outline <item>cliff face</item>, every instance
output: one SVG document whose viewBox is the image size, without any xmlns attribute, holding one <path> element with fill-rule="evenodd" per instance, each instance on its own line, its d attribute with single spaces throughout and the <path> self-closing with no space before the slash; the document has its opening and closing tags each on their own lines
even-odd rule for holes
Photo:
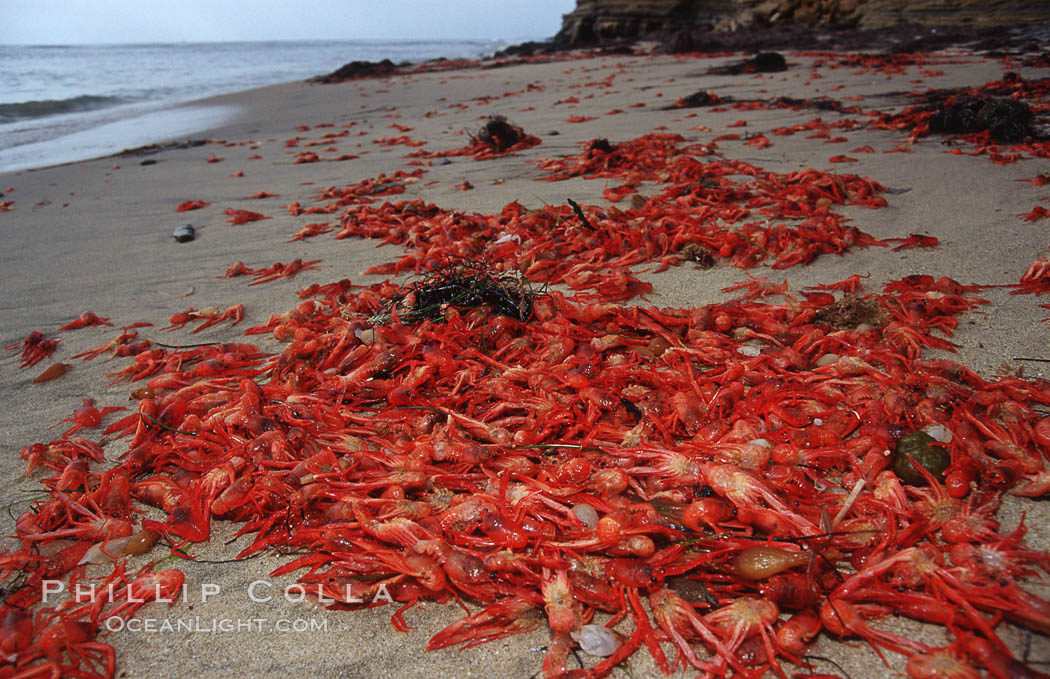
<svg viewBox="0 0 1050 679">
<path fill-rule="evenodd" d="M 1050 4 L 1045 0 L 635 0 L 577 0 L 576 10 L 564 16 L 562 28 L 554 40 L 558 45 L 587 45 L 625 38 L 634 38 L 650 33 L 700 29 L 738 30 L 780 24 L 824 25 L 837 27 L 880 28 L 907 23 L 931 26 L 952 26 L 976 28 L 1038 22 L 1050 22 Z"/>
<path fill-rule="evenodd" d="M 737 0 L 577 0 L 576 10 L 563 16 L 563 25 L 554 42 L 563 45 L 586 45 L 624 38 L 633 38 L 653 32 L 674 31 L 685 28 L 711 29 L 720 21 L 726 20 L 738 11 Z"/>
<path fill-rule="evenodd" d="M 730 30 L 773 24 L 819 24 L 867 29 L 882 28 L 903 24 L 980 28 L 1050 21 L 1050 5 L 1044 0 L 738 0 L 736 13 L 721 24 L 718 28 Z"/>
</svg>

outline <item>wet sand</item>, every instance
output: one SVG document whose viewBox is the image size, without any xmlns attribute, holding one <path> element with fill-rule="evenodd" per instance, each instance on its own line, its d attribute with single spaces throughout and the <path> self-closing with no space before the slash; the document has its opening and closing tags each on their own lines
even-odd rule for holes
<svg viewBox="0 0 1050 679">
<path fill-rule="evenodd" d="M 1019 215 L 1046 201 L 1046 191 L 1021 182 L 1047 170 L 1045 162 L 1030 160 L 1000 166 L 983 157 L 947 154 L 937 138 L 922 140 L 910 154 L 888 153 L 903 135 L 862 128 L 847 132 L 848 143 L 828 144 L 801 135 L 773 136 L 772 128 L 842 115 L 810 110 L 660 110 L 676 99 L 702 89 L 735 99 L 827 96 L 883 111 L 906 104 L 900 93 L 925 87 L 959 87 L 999 79 L 1005 69 L 999 60 L 960 55 L 961 63 L 935 65 L 944 75 L 922 75 L 915 66 L 896 76 L 824 68 L 811 78 L 811 57 L 791 56 L 787 73 L 732 76 L 704 75 L 708 67 L 734 59 L 619 56 L 403 76 L 322 86 L 294 82 L 197 103 L 241 107 L 238 120 L 192 136 L 213 140 L 202 146 L 107 158 L 0 176 L 0 190 L 13 209 L 1 213 L 3 285 L 0 344 L 16 342 L 35 329 L 62 338 L 54 359 L 74 364 L 63 377 L 41 385 L 30 382 L 47 363 L 20 370 L 15 352 L 0 352 L 0 430 L 5 434 L 0 481 L 16 517 L 39 486 L 16 453 L 25 445 L 58 437 L 60 423 L 88 396 L 102 405 L 128 405 L 129 384 L 106 385 L 127 360 L 70 361 L 70 356 L 113 339 L 115 329 L 104 326 L 57 334 L 57 327 L 89 309 L 120 325 L 148 321 L 140 336 L 169 344 L 242 340 L 241 330 L 294 307 L 304 286 L 350 278 L 356 283 L 377 282 L 363 270 L 394 258 L 398 249 L 356 239 L 334 240 L 330 234 L 292 243 L 287 240 L 308 222 L 338 222 L 335 215 L 290 215 L 284 204 L 315 204 L 317 192 L 404 168 L 410 147 L 377 145 L 375 140 L 402 135 L 425 142 L 427 151 L 458 149 L 489 114 L 503 114 L 543 140 L 541 145 L 508 157 L 483 162 L 461 157 L 427 163 L 425 175 L 395 199 L 422 198 L 442 207 L 488 213 L 516 200 L 529 208 L 567 201 L 605 205 L 600 193 L 616 181 L 537 182 L 536 159 L 577 153 L 582 143 L 601 136 L 618 142 L 663 129 L 703 143 L 728 132 L 765 133 L 773 145 L 760 150 L 736 141 L 718 142 L 721 153 L 779 172 L 811 168 L 862 174 L 896 190 L 885 209 L 842 208 L 859 229 L 880 238 L 922 233 L 941 239 L 936 249 L 862 249 L 778 272 L 760 266 L 751 273 L 789 282 L 792 291 L 861 273 L 868 291 L 908 274 L 946 275 L 963 283 L 1013 284 L 1047 245 L 1046 222 L 1024 222 Z M 231 540 L 237 526 L 215 522 L 212 541 L 190 549 L 197 561 L 176 563 L 186 574 L 186 597 L 169 607 L 151 603 L 136 616 L 154 629 L 116 630 L 103 639 L 117 648 L 118 677 L 233 677 L 297 675 L 325 677 L 531 677 L 540 671 L 547 628 L 464 651 L 423 652 L 428 638 L 463 613 L 456 604 L 425 603 L 405 613 L 412 631 L 398 634 L 388 623 L 393 607 L 338 613 L 279 593 L 295 579 L 266 575 L 290 558 L 269 555 L 239 563 L 227 563 L 249 540 Z M 1047 358 L 1047 312 L 1035 297 L 994 289 L 981 293 L 991 303 L 962 317 L 954 341 L 961 345 L 953 359 L 985 375 L 1022 368 L 1028 377 L 1047 377 L 1045 364 L 1016 361 L 1015 357 Z M 745 279 L 742 271 L 722 264 L 706 271 L 687 263 L 658 274 L 639 274 L 656 287 L 648 302 L 662 306 L 694 306 L 728 299 L 719 289 Z M 220 325 L 196 335 L 159 330 L 176 311 L 244 303 L 247 320 L 237 328 Z M 852 678 L 885 676 L 887 671 L 865 644 L 821 640 L 813 653 L 831 659 Z M 1044 502 L 1009 498 L 1000 516 L 1005 534 L 1027 513 L 1028 546 L 1050 549 L 1050 507 Z M 245 278 L 217 279 L 237 259 L 256 268 L 295 259 L 322 259 L 319 270 L 250 288 Z M 643 650 L 624 669 L 634 678 L 663 676 Z M 239 226 L 226 224 L 225 208 L 256 210 L 271 218 Z M 895 627 L 938 644 L 948 641 L 944 631 L 896 621 Z M 358 155 L 351 161 L 293 164 L 296 154 L 310 149 L 325 157 Z M 1050 660 L 1050 641 L 1037 635 L 1029 639 L 1032 660 Z M 178 244 L 172 229 L 189 222 L 198 231 L 195 241 Z M 348 135 L 311 148 L 305 145 L 352 122 Z M 174 207 L 185 200 L 210 201 L 205 209 L 176 214 Z M 256 335 L 249 340 L 266 350 L 281 350 L 275 339 Z M 126 438 L 107 445 L 110 460 L 126 449 Z M 829 157 L 845 153 L 858 160 L 847 165 L 829 164 Z M 1020 649 L 1026 636 L 1015 630 L 1003 634 Z M 1047 77 L 1048 69 L 1022 69 L 1026 78 Z M 836 674 L 834 666 L 819 660 L 814 670 Z M 573 115 L 594 117 L 585 123 L 565 122 Z M 244 199 L 262 190 L 280 197 Z M 468 192 L 454 189 L 466 180 L 476 187 Z M 12 534 L 13 521 L 4 516 L 5 534 Z M 875 153 L 848 153 L 867 144 Z M 609 87 L 588 85 L 611 76 Z M 898 672 L 901 658 L 887 653 Z M 726 128 L 744 118 L 746 128 Z"/>
</svg>

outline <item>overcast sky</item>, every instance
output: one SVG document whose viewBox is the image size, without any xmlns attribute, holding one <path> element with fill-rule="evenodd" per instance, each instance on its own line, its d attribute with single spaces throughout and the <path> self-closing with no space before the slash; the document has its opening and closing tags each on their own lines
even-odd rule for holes
<svg viewBox="0 0 1050 679">
<path fill-rule="evenodd" d="M 0 44 L 52 44 L 309 39 L 515 39 L 552 37 L 560 27 L 561 16 L 575 8 L 574 0 L 0 0 Z"/>
</svg>

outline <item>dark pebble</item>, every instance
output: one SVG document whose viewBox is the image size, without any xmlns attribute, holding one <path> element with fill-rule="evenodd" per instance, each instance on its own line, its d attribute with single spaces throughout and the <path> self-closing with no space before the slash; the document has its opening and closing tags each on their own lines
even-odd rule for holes
<svg viewBox="0 0 1050 679">
<path fill-rule="evenodd" d="M 195 239 L 195 230 L 193 226 L 187 224 L 174 229 L 173 236 L 177 242 L 182 243 L 192 241 Z"/>
</svg>

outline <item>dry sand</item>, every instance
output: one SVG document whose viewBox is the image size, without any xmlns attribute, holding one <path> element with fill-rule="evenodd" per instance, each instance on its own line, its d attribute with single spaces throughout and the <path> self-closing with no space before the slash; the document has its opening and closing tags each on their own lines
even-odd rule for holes
<svg viewBox="0 0 1050 679">
<path fill-rule="evenodd" d="M 972 56 L 939 67 L 945 75 L 923 77 L 915 66 L 896 76 L 822 68 L 819 79 L 810 77 L 810 57 L 792 57 L 789 72 L 760 76 L 710 76 L 703 72 L 723 59 L 611 56 L 582 60 L 425 74 L 326 86 L 290 83 L 202 102 L 243 107 L 235 123 L 193 136 L 216 141 L 200 147 L 101 159 L 0 176 L 0 189 L 14 209 L 0 215 L 3 285 L 0 343 L 16 342 L 35 329 L 54 337 L 57 327 L 88 308 L 121 324 L 150 321 L 142 336 L 166 343 L 239 340 L 241 328 L 217 327 L 199 334 L 159 331 L 170 315 L 189 307 L 245 305 L 248 326 L 294 307 L 301 287 L 348 277 L 359 283 L 373 282 L 362 271 L 394 257 L 396 250 L 365 241 L 324 236 L 288 244 L 290 235 L 325 216 L 292 217 L 282 206 L 297 200 L 312 205 L 319 189 L 351 183 L 403 168 L 408 147 L 374 145 L 375 139 L 403 134 L 390 125 L 403 125 L 430 150 L 457 149 L 488 114 L 504 114 L 544 141 L 528 151 L 497 160 L 434 162 L 402 198 L 420 197 L 445 207 L 490 213 L 517 199 L 527 207 L 576 201 L 601 205 L 605 181 L 538 182 L 534 159 L 576 153 L 580 143 L 601 136 L 617 142 L 662 129 L 704 142 L 726 132 L 766 133 L 774 144 L 761 151 L 730 140 L 719 144 L 720 152 L 780 172 L 810 167 L 862 174 L 906 192 L 888 196 L 888 209 L 847 209 L 858 228 L 881 238 L 927 232 L 942 242 L 933 250 L 862 249 L 780 272 L 758 269 L 752 273 L 790 282 L 791 290 L 869 272 L 868 289 L 912 273 L 944 274 L 964 283 L 1013 283 L 1048 244 L 1045 223 L 1020 220 L 1047 192 L 1018 181 L 1048 170 L 1045 162 L 1027 160 L 1002 167 L 983 157 L 948 155 L 936 138 L 915 145 L 913 154 L 886 154 L 901 135 L 862 129 L 849 132 L 846 145 L 768 134 L 772 128 L 840 114 L 809 111 L 660 110 L 675 99 L 702 89 L 738 98 L 860 96 L 863 109 L 903 105 L 899 93 L 922 87 L 976 85 L 1002 77 L 1002 62 Z M 266 576 L 288 558 L 265 556 L 242 563 L 179 563 L 187 575 L 188 596 L 170 608 L 152 603 L 137 615 L 154 622 L 232 620 L 248 627 L 230 631 L 116 631 L 104 639 L 118 649 L 118 677 L 185 677 L 313 676 L 326 677 L 531 677 L 539 671 L 548 634 L 541 630 L 467 651 L 423 652 L 427 638 L 463 613 L 456 605 L 423 604 L 405 615 L 415 629 L 402 635 L 389 627 L 390 607 L 354 612 L 327 612 L 310 601 L 290 602 L 278 593 L 294 579 Z M 63 378 L 35 386 L 30 381 L 45 364 L 20 371 L 13 351 L 0 353 L 0 430 L 4 434 L 0 481 L 17 517 L 40 484 L 25 477 L 19 448 L 57 437 L 56 425 L 88 396 L 105 405 L 128 405 L 128 384 L 109 387 L 106 372 L 125 366 L 121 360 L 78 361 Z M 1005 365 L 1045 377 L 1043 364 L 1016 362 L 1013 357 L 1047 357 L 1047 328 L 1037 298 L 992 290 L 983 294 L 991 303 L 963 318 L 955 339 L 961 346 L 955 359 L 988 376 Z M 689 264 L 642 276 L 656 285 L 648 301 L 663 306 L 693 306 L 727 299 L 720 289 L 744 278 L 743 271 L 722 265 L 704 272 Z M 217 279 L 236 259 L 255 267 L 296 258 L 323 260 L 320 270 L 303 272 L 296 279 L 249 287 L 244 279 Z M 888 675 L 867 646 L 822 640 L 814 653 L 832 659 L 853 679 Z M 352 121 L 351 135 L 332 141 L 339 153 L 359 154 L 356 160 L 295 165 L 285 139 L 313 140 Z M 1029 546 L 1050 548 L 1050 513 L 1046 502 L 1010 500 L 1000 516 L 1006 532 L 1027 512 Z M 112 327 L 61 333 L 59 361 L 114 337 Z M 230 559 L 248 542 L 225 544 L 235 528 L 219 524 L 211 542 L 191 549 L 200 560 Z M 224 207 L 261 211 L 272 219 L 236 227 L 225 223 Z M 633 678 L 662 676 L 643 650 L 625 668 Z M 866 144 L 877 149 L 849 166 L 830 165 L 828 158 Z M 186 222 L 198 229 L 195 242 L 177 244 L 171 230 Z M 1031 637 L 1031 659 L 1050 660 L 1048 639 Z M 208 200 L 206 209 L 176 215 L 174 206 L 188 199 Z M 276 585 L 254 593 L 273 596 L 270 602 L 251 601 L 248 586 L 258 580 Z M 899 627 L 941 643 L 945 633 L 902 623 Z M 288 633 L 274 629 L 282 619 L 322 628 Z M 244 200 L 260 190 L 281 194 L 276 199 Z M 111 460 L 127 446 L 118 440 L 106 448 Z M 219 585 L 221 593 L 202 599 L 203 584 Z M 570 115 L 595 116 L 590 122 L 566 123 Z M 613 76 L 609 89 L 584 85 Z M 1047 70 L 1025 69 L 1025 77 L 1046 77 Z M 744 118 L 747 128 L 726 130 L 728 123 Z M 1025 636 L 1012 631 L 1006 635 L 1021 648 Z M 453 188 L 466 179 L 477 188 L 463 192 Z M 817 670 L 837 674 L 833 665 L 821 662 Z M 265 349 L 275 349 L 275 341 L 255 338 Z M 573 95 L 580 104 L 556 103 Z"/>
</svg>

